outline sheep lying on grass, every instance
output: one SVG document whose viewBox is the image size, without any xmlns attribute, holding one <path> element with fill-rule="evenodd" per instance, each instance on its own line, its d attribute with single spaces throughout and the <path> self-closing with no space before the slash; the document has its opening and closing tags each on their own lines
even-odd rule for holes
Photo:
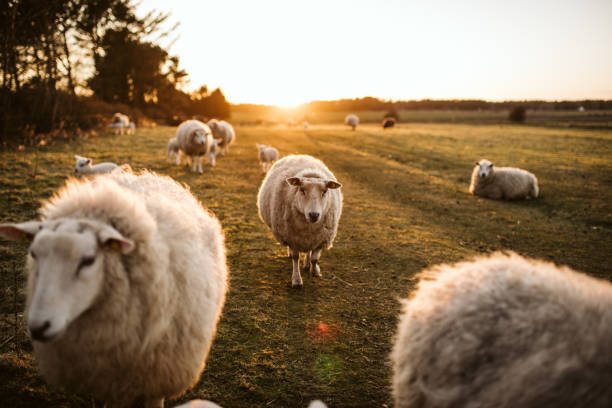
<svg viewBox="0 0 612 408">
<path fill-rule="evenodd" d="M 0 225 L 0 236 L 13 240 L 32 239 L 26 265 L 28 272 L 26 318 L 40 372 L 48 382 L 81 393 L 89 393 L 113 406 L 125 407 L 144 397 L 147 407 L 163 407 L 163 399 L 181 394 L 197 382 L 212 342 L 227 290 L 227 271 L 223 233 L 218 220 L 201 206 L 189 191 L 169 178 L 151 173 L 114 172 L 91 180 L 71 180 L 41 208 L 42 221 Z"/>
<path fill-rule="evenodd" d="M 205 124 L 196 120 L 189 120 L 180 124 L 177 130 L 176 138 L 180 150 L 191 157 L 192 165 L 192 172 L 196 172 L 196 156 L 197 158 L 197 170 L 199 173 L 203 173 L 202 164 L 202 156 L 210 154 L 210 151 L 213 141 L 212 133 L 209 127 Z"/>
<path fill-rule="evenodd" d="M 231 124 L 225 121 L 221 120 L 211 119 L 207 123 L 211 130 L 215 139 L 219 139 L 219 146 L 221 155 L 225 156 L 226 151 L 229 151 L 229 145 L 234 142 L 235 138 L 235 132 Z"/>
<path fill-rule="evenodd" d="M 417 290 L 404 304 L 392 356 L 394 372 L 393 391 L 396 407 L 520 407 L 524 408 L 563 407 L 612 407 L 612 289 L 610 283 L 545 262 L 526 259 L 515 254 L 507 255 L 497 253 L 490 257 L 451 265 L 439 265 L 423 273 Z"/>
<path fill-rule="evenodd" d="M 310 269 L 312 275 L 321 277 L 318 261 L 322 250 L 331 248 L 336 235 L 342 208 L 342 195 L 339 189 L 341 185 L 323 162 L 307 155 L 290 155 L 276 162 L 268 172 L 262 183 L 258 195 L 258 205 L 260 218 L 271 230 L 275 238 L 281 245 L 288 246 L 290 255 L 293 261 L 292 287 L 302 287 L 303 283 L 299 269 L 299 252 L 306 253 L 305 268 Z"/>
<path fill-rule="evenodd" d="M 353 131 L 355 130 L 359 123 L 359 119 L 357 115 L 353 114 L 348 114 L 345 118 L 345 124 L 349 126 L 351 126 Z"/>
<path fill-rule="evenodd" d="M 521 199 L 538 198 L 539 190 L 537 178 L 531 173 L 522 169 L 505 167 L 499 168 L 494 168 L 494 164 L 485 159 L 481 159 L 476 165 L 473 171 L 469 191 L 474 195 L 495 199 L 515 200 Z"/>
<path fill-rule="evenodd" d="M 258 156 L 259 162 L 262 168 L 262 172 L 266 173 L 274 163 L 278 160 L 279 154 L 278 150 L 275 148 L 270 146 L 262 145 L 255 143 L 258 150 Z"/>
<path fill-rule="evenodd" d="M 100 163 L 92 166 L 92 159 L 76 155 L 75 154 L 76 163 L 74 173 L 83 175 L 96 174 L 107 173 L 119 167 L 116 163 L 108 162 Z"/>
</svg>

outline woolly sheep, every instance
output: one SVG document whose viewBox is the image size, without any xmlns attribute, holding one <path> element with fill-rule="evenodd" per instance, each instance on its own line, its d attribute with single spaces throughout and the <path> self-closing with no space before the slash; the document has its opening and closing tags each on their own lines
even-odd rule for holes
<svg viewBox="0 0 612 408">
<path fill-rule="evenodd" d="M 117 134 L 120 132 L 122 136 L 125 128 L 128 134 L 134 134 L 135 129 L 135 125 L 130 120 L 128 116 L 124 114 L 120 113 L 114 113 L 112 123 L 108 126 L 114 129 L 114 133 Z"/>
<path fill-rule="evenodd" d="M 169 139 L 168 145 L 167 148 L 167 159 L 168 163 L 172 163 L 172 157 L 174 157 L 174 161 L 176 165 L 180 165 L 180 154 L 178 142 L 176 138 L 176 137 Z"/>
<path fill-rule="evenodd" d="M 393 393 L 396 407 L 478 407 L 523 408 L 584 407 L 597 408 L 612 407 L 612 289 L 610 283 L 546 262 L 527 259 L 517 255 L 497 253 L 489 257 L 451 265 L 439 265 L 423 273 L 418 288 L 408 301 L 404 302 L 397 336 L 391 357 L 393 362 Z"/>
<path fill-rule="evenodd" d="M 0 236 L 14 240 L 32 239 L 26 265 L 28 272 L 26 318 L 40 372 L 49 383 L 62 386 L 79 393 L 89 393 L 113 406 L 130 406 L 137 399 L 144 398 L 147 406 L 163 407 L 163 399 L 180 394 L 197 382 L 212 342 L 227 290 L 227 270 L 223 234 L 218 220 L 203 208 L 188 190 L 167 177 L 145 172 L 139 175 L 129 172 L 115 172 L 90 180 L 72 179 L 41 208 L 41 221 L 0 225 Z"/>
<path fill-rule="evenodd" d="M 177 129 L 176 137 L 180 150 L 191 157 L 192 165 L 192 172 L 196 172 L 196 156 L 197 158 L 198 173 L 203 173 L 202 164 L 202 155 L 210 155 L 210 150 L 213 142 L 212 131 L 206 124 L 196 120 L 187 120 L 179 125 Z"/>
<path fill-rule="evenodd" d="M 219 143 L 220 153 L 224 157 L 227 150 L 229 153 L 229 145 L 234 142 L 235 138 L 235 132 L 231 124 L 225 121 L 221 120 L 211 119 L 207 123 L 216 139 L 220 139 Z"/>
<path fill-rule="evenodd" d="M 258 156 L 259 162 L 262 168 L 262 172 L 266 173 L 270 168 L 278 159 L 279 154 L 277 149 L 273 147 L 259 144 L 255 143 L 258 150 Z"/>
<path fill-rule="evenodd" d="M 108 162 L 100 163 L 92 166 L 92 159 L 85 157 L 75 155 L 76 163 L 74 173 L 77 174 L 81 174 L 85 175 L 106 173 L 110 172 L 118 167 L 116 163 Z"/>
<path fill-rule="evenodd" d="M 346 125 L 351 126 L 353 131 L 355 130 L 359 123 L 359 119 L 357 115 L 353 114 L 350 114 L 345 117 L 345 123 Z"/>
<path fill-rule="evenodd" d="M 494 164 L 485 159 L 476 162 L 472 175 L 469 191 L 474 195 L 496 199 L 501 199 L 510 200 L 538 198 L 539 190 L 537 178 L 531 173 L 522 169 L 505 167 L 499 168 L 494 168 Z"/>
<path fill-rule="evenodd" d="M 276 162 L 268 172 L 262 183 L 258 195 L 258 206 L 260 218 L 271 230 L 276 240 L 284 246 L 288 246 L 293 263 L 292 287 L 302 287 L 303 284 L 299 269 L 299 255 L 301 251 L 306 254 L 305 269 L 310 269 L 312 276 L 322 277 L 318 263 L 322 249 L 330 249 L 336 235 L 342 208 L 342 195 L 339 189 L 341 185 L 323 162 L 307 155 L 290 155 Z"/>
<path fill-rule="evenodd" d="M 174 408 L 223 408 L 220 406 L 210 401 L 197 399 L 198 400 L 192 400 L 186 403 Z M 327 408 L 326 404 L 319 400 L 311 401 L 307 408 Z"/>
</svg>

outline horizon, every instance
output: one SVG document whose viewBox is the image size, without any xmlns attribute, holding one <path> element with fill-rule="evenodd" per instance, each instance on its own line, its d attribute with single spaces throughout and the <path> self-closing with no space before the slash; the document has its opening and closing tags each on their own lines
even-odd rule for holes
<svg viewBox="0 0 612 408">
<path fill-rule="evenodd" d="M 612 47 L 606 46 L 612 39 L 612 25 L 608 21 L 612 11 L 612 2 L 600 0 L 586 2 L 546 0 L 535 4 L 525 0 L 508 4 L 494 4 L 484 1 L 458 3 L 450 0 L 438 0 L 423 4 L 394 0 L 379 2 L 339 0 L 329 4 L 318 0 L 306 4 L 271 0 L 255 3 L 233 0 L 222 2 L 178 2 L 171 7 L 160 0 L 144 0 L 139 7 L 141 14 L 153 9 L 171 13 L 166 29 L 179 22 L 179 26 L 169 39 L 159 42 L 164 46 L 170 46 L 170 54 L 180 57 L 180 66 L 188 72 L 190 82 L 186 88 L 189 92 L 205 84 L 210 90 L 220 88 L 230 103 L 293 107 L 313 101 L 361 98 L 368 96 L 383 100 L 465 99 L 490 101 L 527 100 L 559 101 L 563 100 L 612 99 Z"/>
</svg>

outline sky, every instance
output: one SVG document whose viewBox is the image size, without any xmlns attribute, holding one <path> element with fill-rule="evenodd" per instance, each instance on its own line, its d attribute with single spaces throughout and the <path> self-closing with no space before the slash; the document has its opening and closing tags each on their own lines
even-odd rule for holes
<svg viewBox="0 0 612 408">
<path fill-rule="evenodd" d="M 171 44 L 170 54 L 179 56 L 181 67 L 189 73 L 189 91 L 206 84 L 210 91 L 219 86 L 230 102 L 292 106 L 309 101 L 372 96 L 389 100 L 438 99 L 478 99 L 495 100 L 542 99 L 549 100 L 612 99 L 612 0 L 520 0 L 506 1 L 474 0 L 307 0 L 213 0 L 142 0 L 139 7 L 141 13 L 154 9 L 171 13 L 167 28 L 178 22 L 179 26 L 169 39 L 161 41 L 162 47 Z"/>
</svg>

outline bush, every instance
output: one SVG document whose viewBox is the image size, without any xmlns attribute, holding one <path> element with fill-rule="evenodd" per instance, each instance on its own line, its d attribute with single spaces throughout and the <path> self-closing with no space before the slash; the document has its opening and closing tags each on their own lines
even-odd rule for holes
<svg viewBox="0 0 612 408">
<path fill-rule="evenodd" d="M 525 121 L 526 114 L 526 110 L 524 106 L 515 106 L 510 112 L 508 117 L 510 121 L 517 123 L 521 123 Z"/>
</svg>

